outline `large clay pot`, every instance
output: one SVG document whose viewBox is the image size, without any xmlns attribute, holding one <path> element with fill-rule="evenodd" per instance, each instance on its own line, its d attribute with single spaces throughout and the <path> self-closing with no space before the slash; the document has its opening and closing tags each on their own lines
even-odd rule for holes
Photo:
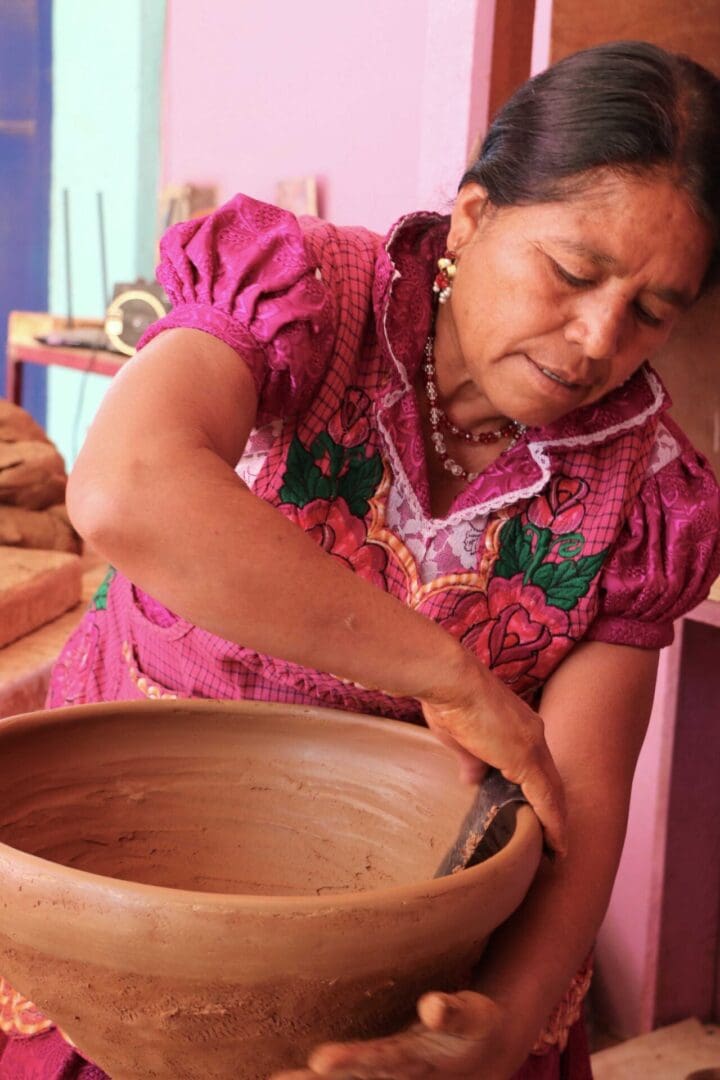
<svg viewBox="0 0 720 1080">
<path fill-rule="evenodd" d="M 513 835 L 504 848 L 479 866 L 433 881 L 435 867 L 458 828 L 473 793 L 458 781 L 455 760 L 426 730 L 409 725 L 328 710 L 252 703 L 157 701 L 74 707 L 16 717 L 0 725 L 0 951 L 3 976 L 54 1019 L 78 1046 L 116 1080 L 239 1078 L 265 1080 L 273 1070 L 302 1063 L 309 1049 L 320 1040 L 381 1033 L 408 1018 L 421 991 L 457 986 L 478 958 L 487 936 L 523 899 L 541 855 L 540 829 L 530 808 L 520 806 Z"/>
</svg>

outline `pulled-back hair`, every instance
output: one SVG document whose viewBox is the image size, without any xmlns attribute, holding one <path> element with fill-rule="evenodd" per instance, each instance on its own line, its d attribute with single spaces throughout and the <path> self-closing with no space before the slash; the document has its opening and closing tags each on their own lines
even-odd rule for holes
<svg viewBox="0 0 720 1080">
<path fill-rule="evenodd" d="M 720 79 L 693 60 L 644 42 L 626 41 L 596 46 L 564 58 L 520 87 L 493 119 L 477 159 L 463 176 L 460 186 L 474 181 L 484 186 L 492 203 L 498 207 L 560 200 L 581 192 L 595 182 L 599 168 L 632 175 L 662 173 L 688 194 L 695 209 L 711 229 L 714 244 L 705 284 L 717 278 L 720 270 Z"/>
</svg>

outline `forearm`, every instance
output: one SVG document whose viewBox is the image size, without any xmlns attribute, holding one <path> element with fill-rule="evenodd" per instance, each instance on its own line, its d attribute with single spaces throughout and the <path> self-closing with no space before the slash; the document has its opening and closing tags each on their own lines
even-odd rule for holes
<svg viewBox="0 0 720 1080">
<path fill-rule="evenodd" d="M 564 781 L 568 815 L 568 853 L 564 861 L 544 862 L 525 903 L 493 938 L 481 964 L 478 989 L 505 1006 L 512 1019 L 514 1036 L 509 1042 L 510 1064 L 517 1063 L 535 1042 L 553 1008 L 558 1004 L 593 944 L 608 904 L 624 840 L 634 769 L 651 709 L 657 663 L 657 652 L 592 642 L 579 644 L 546 684 L 541 704 L 549 745 Z"/>
<path fill-rule="evenodd" d="M 621 851 L 624 834 L 624 818 L 604 819 L 590 803 L 579 805 L 570 791 L 568 795 L 569 837 L 568 857 L 559 863 L 544 862 L 524 903 L 493 937 L 482 961 L 476 988 L 504 1008 L 511 1017 L 515 1036 L 508 1044 L 508 1075 L 519 1066 L 536 1041 L 554 1007 L 559 1003 L 590 950 L 606 910 Z"/>
<path fill-rule="evenodd" d="M 106 500 L 112 512 L 84 511 L 77 492 L 71 502 L 77 524 L 96 549 L 131 579 L 182 616 L 220 636 L 257 650 L 392 693 L 432 700 L 437 691 L 463 677 L 471 657 L 452 637 L 433 623 L 346 568 L 273 507 L 253 495 L 226 463 L 205 447 L 173 448 L 171 468 L 145 455 L 126 459 Z M 92 478 L 84 477 L 83 487 L 93 489 Z"/>
</svg>

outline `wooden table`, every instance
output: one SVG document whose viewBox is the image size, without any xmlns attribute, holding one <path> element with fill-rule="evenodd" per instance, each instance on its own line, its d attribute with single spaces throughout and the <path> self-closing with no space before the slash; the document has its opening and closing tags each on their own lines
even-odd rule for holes
<svg viewBox="0 0 720 1080">
<path fill-rule="evenodd" d="M 6 396 L 13 404 L 22 405 L 23 366 L 29 363 L 47 366 L 57 366 L 111 376 L 115 374 L 128 357 L 111 351 L 48 345 L 37 341 L 37 337 L 67 329 L 67 320 L 45 313 L 14 311 L 9 315 L 7 345 Z M 88 319 L 74 319 L 74 328 L 102 329 L 103 321 Z"/>
<path fill-rule="evenodd" d="M 81 603 L 53 621 L 20 639 L 0 649 L 0 718 L 38 709 L 43 707 L 49 683 L 50 671 L 66 640 L 78 625 L 90 600 L 105 575 L 107 566 L 92 559 L 93 564 L 83 573 L 83 591 Z"/>
</svg>

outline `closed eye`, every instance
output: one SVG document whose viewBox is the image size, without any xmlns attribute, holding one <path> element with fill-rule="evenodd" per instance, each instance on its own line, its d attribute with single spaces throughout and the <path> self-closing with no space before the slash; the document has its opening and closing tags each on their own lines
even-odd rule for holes
<svg viewBox="0 0 720 1080">
<path fill-rule="evenodd" d="M 655 316 L 640 304 L 636 302 L 635 307 L 636 317 L 642 322 L 652 327 L 658 327 L 664 323 L 662 319 Z"/>
<path fill-rule="evenodd" d="M 574 275 L 553 259 L 549 258 L 556 275 L 564 282 L 575 288 L 582 288 L 590 286 L 594 284 L 594 280 L 581 278 Z"/>
<path fill-rule="evenodd" d="M 581 278 L 573 274 L 555 260 L 548 256 L 555 273 L 563 282 L 577 289 L 590 287 L 595 284 L 594 280 Z M 663 319 L 654 315 L 639 303 L 635 303 L 634 306 L 636 317 L 646 325 L 656 328 L 663 324 Z"/>
</svg>

